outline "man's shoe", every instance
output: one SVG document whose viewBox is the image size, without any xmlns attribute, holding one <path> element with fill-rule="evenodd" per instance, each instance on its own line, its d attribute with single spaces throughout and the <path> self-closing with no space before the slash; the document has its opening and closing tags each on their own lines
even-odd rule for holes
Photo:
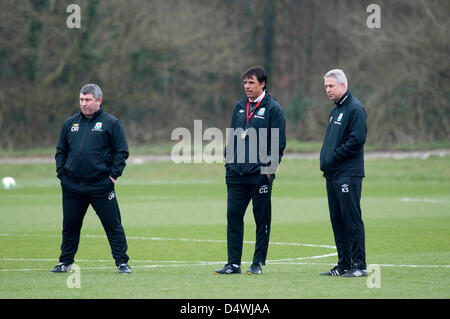
<svg viewBox="0 0 450 319">
<path fill-rule="evenodd" d="M 129 265 L 125 263 L 120 264 L 118 267 L 117 266 L 119 274 L 129 274 L 131 273 L 131 269 Z"/>
<path fill-rule="evenodd" d="M 247 270 L 247 275 L 262 274 L 262 266 L 259 264 L 252 264 L 250 268 L 250 269 Z"/>
<path fill-rule="evenodd" d="M 329 271 L 322 273 L 319 274 L 322 276 L 342 276 L 348 272 L 348 270 L 343 270 L 338 268 L 340 267 L 336 266 Z"/>
<path fill-rule="evenodd" d="M 69 264 L 60 263 L 57 265 L 52 269 L 48 272 L 57 273 L 64 273 L 71 272 L 72 270 L 72 266 L 73 265 Z"/>
<path fill-rule="evenodd" d="M 222 268 L 214 271 L 215 274 L 239 274 L 241 273 L 241 269 L 239 265 L 235 264 L 227 264 Z"/>
<path fill-rule="evenodd" d="M 346 273 L 340 276 L 344 277 L 362 277 L 367 276 L 367 271 L 368 270 L 364 269 L 355 268 L 351 270 L 346 272 Z"/>
</svg>

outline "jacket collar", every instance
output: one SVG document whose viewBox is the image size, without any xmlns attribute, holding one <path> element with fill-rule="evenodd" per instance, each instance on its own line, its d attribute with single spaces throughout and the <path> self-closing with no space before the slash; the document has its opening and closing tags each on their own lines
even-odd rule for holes
<svg viewBox="0 0 450 319">
<path fill-rule="evenodd" d="M 341 97 L 339 100 L 334 103 L 338 106 L 340 106 L 349 102 L 349 101 L 352 96 L 349 90 L 347 90 Z"/>
<path fill-rule="evenodd" d="M 266 93 L 264 89 L 263 91 L 259 97 L 258 97 L 254 100 L 253 101 L 249 99 L 250 101 L 250 103 L 257 103 L 262 100 L 265 96 Z"/>
<path fill-rule="evenodd" d="M 84 119 L 89 120 L 94 120 L 103 113 L 103 108 L 101 104 L 100 107 L 98 111 L 94 113 L 92 118 L 88 118 L 84 116 L 82 112 L 80 110 L 80 114 Z"/>
<path fill-rule="evenodd" d="M 261 107 L 266 104 L 269 98 L 270 98 L 270 94 L 265 89 L 265 94 L 262 99 L 260 106 Z M 249 102 L 249 98 L 247 96 L 243 96 L 245 97 L 240 101 L 242 102 L 241 104 L 245 107 L 247 103 L 248 100 Z M 259 101 L 258 98 L 257 100 Z"/>
</svg>

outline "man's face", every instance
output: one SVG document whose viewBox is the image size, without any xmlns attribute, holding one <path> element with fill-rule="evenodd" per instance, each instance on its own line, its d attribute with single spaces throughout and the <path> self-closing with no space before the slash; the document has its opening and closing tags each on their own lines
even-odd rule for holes
<svg viewBox="0 0 450 319">
<path fill-rule="evenodd" d="M 101 103 L 102 101 L 102 97 L 97 100 L 94 98 L 93 94 L 90 93 L 86 94 L 80 93 L 80 107 L 81 111 L 85 117 L 90 118 L 92 118 L 95 112 L 97 112 L 100 108 Z"/>
<path fill-rule="evenodd" d="M 254 75 L 253 74 L 251 78 L 244 78 L 243 81 L 244 89 L 246 94 L 249 99 L 254 100 L 260 96 L 262 94 L 264 86 L 265 86 L 265 82 L 259 82 L 256 76 Z"/>
<path fill-rule="evenodd" d="M 324 80 L 324 84 L 326 92 L 327 95 L 330 100 L 334 100 L 335 101 L 339 100 L 346 91 L 346 88 L 344 83 L 338 83 L 338 82 L 335 78 L 331 77 L 326 77 Z"/>
</svg>

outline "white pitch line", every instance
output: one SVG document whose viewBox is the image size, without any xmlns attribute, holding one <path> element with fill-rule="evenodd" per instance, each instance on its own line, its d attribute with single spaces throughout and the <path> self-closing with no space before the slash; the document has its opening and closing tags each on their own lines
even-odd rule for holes
<svg viewBox="0 0 450 319">
<path fill-rule="evenodd" d="M 199 263 L 222 263 L 223 261 L 218 262 L 196 261 L 184 261 L 162 260 L 157 261 L 153 260 L 138 260 L 132 259 L 133 264 L 134 263 L 186 263 L 190 263 L 194 262 Z M 58 259 L 54 258 L 50 259 L 38 258 L 0 258 L 0 261 L 34 261 L 39 262 L 43 261 L 54 262 L 58 262 Z M 115 261 L 113 259 L 107 260 L 99 259 L 101 260 L 83 259 L 78 259 L 77 258 L 76 263 L 81 262 L 107 262 L 111 263 Z"/>
<path fill-rule="evenodd" d="M 54 262 L 59 260 L 57 259 L 40 259 L 22 258 L 0 258 L 0 261 L 50 261 Z"/>
<path fill-rule="evenodd" d="M 165 241 L 174 241 L 197 242 L 224 243 L 226 243 L 226 240 L 201 239 L 179 238 L 173 238 L 155 237 L 133 236 L 127 236 L 127 239 L 134 240 L 142 240 Z M 316 247 L 325 248 L 336 249 L 336 246 L 315 244 L 301 243 L 295 243 L 273 242 L 269 242 L 269 245 L 284 245 L 293 246 Z M 6 237 L 10 236 L 35 237 L 61 237 L 61 235 L 41 234 L 10 234 L 0 233 L 0 236 Z M 104 235 L 95 235 L 85 234 L 80 237 L 95 238 L 100 238 L 104 239 L 108 238 Z M 243 241 L 243 243 L 248 244 L 255 244 L 255 241 Z"/>
<path fill-rule="evenodd" d="M 317 259 L 324 258 L 332 256 L 336 256 L 338 254 L 336 253 L 330 253 L 332 254 L 318 255 L 319 256 L 301 257 L 294 258 L 282 259 L 269 260 L 267 261 L 271 263 L 274 262 L 293 261 L 295 260 L 312 259 Z"/>
<path fill-rule="evenodd" d="M 132 260 L 133 263 L 157 263 L 153 265 L 133 265 L 133 268 L 154 268 L 173 267 L 196 266 L 215 265 L 224 263 L 224 261 L 164 261 L 142 260 Z M 295 262 L 295 260 L 316 259 L 329 257 L 338 255 L 336 253 L 322 255 L 292 258 L 267 260 L 267 264 L 278 265 L 320 265 L 327 264 L 332 265 L 335 263 Z M 450 265 L 429 265 L 395 264 L 376 264 L 381 267 L 414 268 L 450 268 Z M 48 259 L 38 258 L 34 259 L 28 258 L 0 258 L 0 261 L 49 261 L 56 262 L 58 259 Z M 31 269 L 0 269 L 0 272 L 21 271 L 41 271 L 47 269 L 37 268 L 33 268 Z M 90 260 L 80 259 L 75 262 L 114 262 L 111 260 Z M 110 269 L 115 267 L 84 267 L 81 269 Z M 249 264 L 252 262 L 244 262 L 241 264 Z"/>
<path fill-rule="evenodd" d="M 401 201 L 406 202 L 416 202 L 433 203 L 447 203 L 450 201 L 443 199 L 438 199 L 420 198 L 401 198 Z"/>
<path fill-rule="evenodd" d="M 287 245 L 298 246 L 313 247 L 328 248 L 332 249 L 336 249 L 336 247 L 335 246 L 327 245 L 314 244 L 298 243 L 291 243 L 275 242 L 271 242 L 268 244 L 273 245 Z M 249 242 L 249 241 L 246 243 L 252 243 L 254 244 L 256 242 Z"/>
<path fill-rule="evenodd" d="M 418 268 L 450 268 L 450 265 L 411 265 L 401 264 L 397 265 L 393 264 L 376 264 L 376 265 L 384 267 L 399 267 Z"/>
<path fill-rule="evenodd" d="M 153 268 L 174 267 L 197 266 L 206 266 L 219 264 L 223 264 L 225 261 L 163 261 L 141 260 L 133 260 L 133 262 L 154 262 L 158 264 L 152 265 L 133 265 L 133 268 Z M 38 258 L 34 259 L 28 258 L 0 258 L 0 261 L 48 261 L 57 262 L 57 259 L 48 259 Z M 0 269 L 0 272 L 8 272 L 31 271 L 44 271 L 47 269 L 39 268 L 29 268 L 25 269 Z M 314 259 L 328 257 L 330 254 L 326 255 L 294 258 L 294 260 L 301 259 L 307 259 L 309 258 Z M 112 260 L 84 260 L 82 259 L 75 262 L 112 262 Z M 111 269 L 115 267 L 82 267 L 81 269 L 87 270 L 94 269 Z M 293 260 L 291 259 L 281 259 L 279 260 L 273 260 L 274 261 Z M 252 262 L 242 262 L 242 264 L 249 264 Z M 268 263 L 272 263 L 272 260 L 267 260 Z M 159 263 L 170 263 L 165 265 Z M 335 253 L 330 255 L 336 255 Z"/>
<path fill-rule="evenodd" d="M 399 265 L 393 264 L 380 264 L 372 263 L 370 264 L 381 266 L 379 267 L 383 267 L 414 268 L 450 268 L 450 265 L 418 265 L 398 264 Z M 335 263 L 317 263 L 311 262 L 313 263 L 307 262 L 270 262 L 270 264 L 285 265 L 335 265 Z"/>
<path fill-rule="evenodd" d="M 43 271 L 47 270 L 47 271 L 50 269 L 39 268 L 36 268 L 32 269 L 0 269 L 0 272 L 16 272 L 33 271 Z"/>
<path fill-rule="evenodd" d="M 172 264 L 170 265 L 150 265 L 134 266 L 131 268 L 156 268 L 173 267 L 194 266 L 200 266 L 204 264 Z M 50 269 L 46 268 L 34 268 L 30 269 L 0 269 L 0 272 L 11 272 L 30 271 L 47 271 Z M 117 267 L 111 266 L 105 266 L 103 267 L 81 267 L 80 269 L 85 270 L 89 270 L 108 269 L 114 269 Z"/>
<path fill-rule="evenodd" d="M 168 267 L 203 266 L 207 266 L 224 263 L 223 262 L 199 262 L 187 264 L 186 263 L 178 264 L 160 265 L 162 264 L 150 265 L 143 265 L 133 266 L 133 268 L 163 268 Z M 383 267 L 395 267 L 400 268 L 404 267 L 409 268 L 450 268 L 450 265 L 406 265 L 384 264 L 377 264 L 378 266 Z M 266 261 L 272 265 L 333 265 L 336 263 L 328 263 L 306 262 L 286 262 Z M 13 272 L 36 271 L 48 271 L 48 268 L 27 268 L 25 269 L 0 269 L 0 272 Z M 110 269 L 116 269 L 112 266 L 107 267 L 83 267 L 80 269 L 87 270 Z M 250 264 L 250 262 L 242 262 L 245 264 Z"/>
<path fill-rule="evenodd" d="M 224 240 L 201 239 L 179 238 L 171 238 L 151 237 L 131 236 L 126 239 L 144 240 L 165 241 L 174 241 L 197 242 L 202 242 L 221 243 L 225 243 L 228 241 Z M 336 246 L 324 245 L 314 244 L 296 243 L 272 242 L 269 242 L 269 245 L 286 245 L 295 246 L 316 247 L 336 249 Z M 103 235 L 85 235 L 86 237 L 99 238 L 107 238 Z M 255 244 L 255 241 L 245 241 L 244 239 L 243 243 L 248 244 Z"/>
<path fill-rule="evenodd" d="M 323 263 L 315 262 L 270 262 L 270 265 L 336 265 L 336 263 L 329 263 L 321 262 Z"/>
<path fill-rule="evenodd" d="M 141 260 L 132 260 L 132 262 L 141 263 L 158 263 L 155 265 L 132 266 L 135 268 L 148 268 L 171 267 L 196 266 L 209 265 L 224 263 L 224 261 L 209 262 L 205 261 L 163 261 Z M 304 257 L 281 259 L 267 260 L 268 263 L 282 265 L 307 265 L 326 264 L 324 263 L 293 262 L 296 260 L 317 259 L 329 257 L 337 255 L 337 252 L 323 255 Z M 132 236 L 127 239 L 144 240 L 167 241 L 207 242 L 218 243 L 226 243 L 226 240 L 193 239 L 185 238 L 172 238 L 150 237 L 144 237 Z M 450 265 L 432 265 L 382 264 L 376 264 L 385 267 L 396 267 L 419 268 L 450 268 Z M 286 245 L 297 246 L 316 247 L 336 249 L 336 246 L 298 243 L 269 242 L 273 245 Z M 0 236 L 6 237 L 10 236 L 33 237 L 40 237 L 44 236 L 49 237 L 59 237 L 62 235 L 40 234 L 10 234 L 0 233 Z M 0 261 L 50 261 L 54 262 L 58 259 L 51 259 L 11 258 L 0 258 Z M 0 272 L 19 271 L 38 271 L 47 270 L 39 268 L 40 269 L 0 269 Z M 77 260 L 77 262 L 112 262 L 112 260 Z M 82 235 L 82 237 L 95 238 L 106 238 L 105 235 L 88 235 Z M 115 267 L 83 267 L 83 269 L 109 269 Z M 244 243 L 250 244 L 254 244 L 254 241 L 244 241 Z M 169 263 L 169 265 L 163 265 L 160 263 Z M 249 263 L 251 262 L 243 262 L 243 264 Z"/>
<path fill-rule="evenodd" d="M 180 266 L 193 265 L 203 265 L 218 264 L 225 263 L 225 261 L 176 261 L 170 260 L 166 261 L 142 260 L 134 260 L 133 258 L 132 263 L 156 263 L 160 264 L 162 263 L 175 264 L 179 264 Z M 281 259 L 267 260 L 268 263 L 276 262 L 291 261 L 307 259 L 316 259 L 325 258 L 331 256 L 336 256 L 337 254 L 336 252 L 331 254 L 305 257 L 301 257 L 285 259 Z M 36 258 L 35 259 L 29 258 L 0 258 L 0 261 L 32 261 L 39 262 L 43 261 L 47 262 L 56 262 L 59 260 L 55 258 L 52 259 Z M 76 263 L 83 262 L 93 262 L 91 263 L 100 262 L 108 262 L 112 264 L 113 260 L 91 260 L 81 259 L 76 261 Z M 242 264 L 250 264 L 251 262 L 242 261 Z"/>
</svg>

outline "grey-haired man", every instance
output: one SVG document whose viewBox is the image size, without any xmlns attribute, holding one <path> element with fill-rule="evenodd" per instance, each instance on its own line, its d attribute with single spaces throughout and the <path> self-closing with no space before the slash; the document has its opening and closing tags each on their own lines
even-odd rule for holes
<svg viewBox="0 0 450 319">
<path fill-rule="evenodd" d="M 60 136 L 55 157 L 56 161 L 57 177 L 61 180 L 63 212 L 63 223 L 61 253 L 58 264 L 50 271 L 55 273 L 70 272 L 79 243 L 82 224 L 87 208 L 91 205 L 100 219 L 107 236 L 116 265 L 119 273 L 131 273 L 128 261 L 126 237 L 121 222 L 120 212 L 114 188 L 116 180 L 122 173 L 125 167 L 125 162 L 129 155 L 127 141 L 121 124 L 118 119 L 103 110 L 102 105 L 102 92 L 99 86 L 95 84 L 86 84 L 80 91 L 80 112 L 72 116 L 64 123 Z"/>
<path fill-rule="evenodd" d="M 326 185 L 331 222 L 338 254 L 338 261 L 337 266 L 321 275 L 352 277 L 367 276 L 365 254 L 365 233 L 360 204 L 362 184 L 362 180 L 364 176 L 364 147 L 367 131 L 366 121 L 367 117 L 365 109 L 359 100 L 350 93 L 346 76 L 342 70 L 334 69 L 326 73 L 324 77 L 324 84 L 326 93 L 329 99 L 336 103 L 330 113 L 328 125 L 320 155 L 320 167 L 326 180 Z"/>
</svg>

